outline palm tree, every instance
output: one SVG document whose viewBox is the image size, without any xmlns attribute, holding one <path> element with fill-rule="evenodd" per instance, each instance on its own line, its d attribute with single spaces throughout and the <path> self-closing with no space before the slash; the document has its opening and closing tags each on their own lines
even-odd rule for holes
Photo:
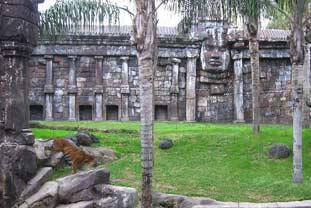
<svg viewBox="0 0 311 208">
<path fill-rule="evenodd" d="M 134 19 L 134 38 L 136 45 L 139 73 L 140 87 L 141 129 L 141 160 L 142 182 L 142 208 L 152 208 L 152 179 L 153 157 L 153 129 L 154 113 L 153 90 L 153 76 L 157 63 L 157 59 L 158 55 L 156 39 L 157 31 L 157 23 L 155 1 L 153 0 L 136 0 L 137 13 Z"/>
<path fill-rule="evenodd" d="M 156 10 L 155 5 L 155 0 L 135 0 L 136 6 L 136 14 L 133 20 L 133 39 L 136 47 L 139 71 L 140 91 L 141 119 L 141 159 L 142 181 L 142 207 L 147 208 L 152 207 L 152 179 L 153 157 L 153 123 L 154 119 L 153 90 L 153 76 L 155 68 L 157 65 L 157 46 L 156 42 L 157 28 Z M 107 0 L 63 0 L 41 15 L 42 34 L 60 34 L 70 28 L 82 24 L 86 29 L 97 24 L 103 24 L 106 16 L 110 22 L 118 20 L 119 10 L 122 9 L 129 12 L 126 8 L 122 8 L 112 4 Z M 158 7 L 164 2 L 163 0 Z"/>
<path fill-rule="evenodd" d="M 240 16 L 246 25 L 246 30 L 248 35 L 252 77 L 252 100 L 253 108 L 252 106 L 253 124 L 253 133 L 258 134 L 260 130 L 260 108 L 259 104 L 260 88 L 260 82 L 259 53 L 258 32 L 258 28 L 260 17 L 261 11 L 265 8 L 265 4 L 263 2 L 256 0 L 186 0 L 182 1 L 178 0 L 172 0 L 172 2 L 168 4 L 170 8 L 180 13 L 184 16 L 187 24 L 191 19 L 197 20 L 196 19 L 201 16 L 207 16 L 214 19 L 232 20 L 237 21 Z"/>
<path fill-rule="evenodd" d="M 286 17 L 286 18 L 290 24 L 291 31 L 291 35 L 289 40 L 290 46 L 290 52 L 292 68 L 292 88 L 293 110 L 293 183 L 299 183 L 303 181 L 302 168 L 302 122 L 303 94 L 304 73 L 303 68 L 305 55 L 304 54 L 305 39 L 304 34 L 304 30 L 308 24 L 310 19 L 310 14 L 308 6 L 311 0 L 269 0 L 269 6 Z M 310 34 L 310 31 L 307 31 L 307 34 Z"/>
</svg>

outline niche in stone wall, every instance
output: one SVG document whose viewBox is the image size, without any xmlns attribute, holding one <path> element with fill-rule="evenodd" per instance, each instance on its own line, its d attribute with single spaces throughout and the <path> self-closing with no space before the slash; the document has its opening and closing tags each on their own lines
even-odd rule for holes
<svg viewBox="0 0 311 208">
<path fill-rule="evenodd" d="M 116 105 L 107 105 L 106 108 L 106 120 L 118 120 L 118 106 Z"/>
<path fill-rule="evenodd" d="M 43 120 L 43 111 L 44 109 L 42 105 L 30 105 L 29 111 L 30 113 L 30 120 Z"/>
<path fill-rule="evenodd" d="M 80 105 L 79 108 L 79 120 L 92 120 L 92 106 L 90 105 Z"/>
<path fill-rule="evenodd" d="M 155 105 L 155 120 L 160 121 L 167 121 L 168 119 L 168 106 L 166 105 Z"/>
</svg>

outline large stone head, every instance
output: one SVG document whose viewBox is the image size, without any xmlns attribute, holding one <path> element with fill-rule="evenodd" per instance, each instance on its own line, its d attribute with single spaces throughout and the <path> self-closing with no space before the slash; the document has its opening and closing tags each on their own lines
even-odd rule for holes
<svg viewBox="0 0 311 208">
<path fill-rule="evenodd" d="M 218 73 L 225 72 L 228 68 L 230 60 L 230 55 L 229 50 L 227 44 L 227 25 L 223 22 L 213 21 L 215 22 L 208 22 L 211 24 L 206 24 L 206 29 L 207 35 L 202 45 L 201 50 L 201 57 L 202 69 L 205 70 L 212 72 Z"/>
</svg>

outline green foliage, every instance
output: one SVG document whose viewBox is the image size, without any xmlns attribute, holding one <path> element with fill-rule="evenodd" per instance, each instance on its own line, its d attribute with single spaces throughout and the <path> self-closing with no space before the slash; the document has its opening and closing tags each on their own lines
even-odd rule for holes
<svg viewBox="0 0 311 208">
<path fill-rule="evenodd" d="M 69 30 L 74 30 L 78 28 L 89 29 L 95 26 L 99 26 L 103 24 L 105 20 L 111 23 L 117 23 L 119 18 L 119 8 L 115 5 L 111 3 L 107 0 L 58 0 L 56 4 L 51 7 L 40 15 L 40 32 L 42 37 L 51 37 L 60 36 L 64 33 Z"/>
<path fill-rule="evenodd" d="M 270 29 L 283 29 L 288 30 L 290 29 L 290 25 L 289 21 L 285 16 L 278 13 L 279 14 L 275 14 L 275 16 L 271 18 L 271 22 L 268 23 L 267 28 Z"/>
<path fill-rule="evenodd" d="M 251 0 L 171 0 L 166 6 L 171 10 L 177 12 L 183 15 L 183 16 L 187 22 L 196 21 L 202 17 L 214 20 L 221 19 L 219 20 L 237 21 L 241 16 L 244 21 L 256 21 L 259 19 L 261 11 L 266 9 L 265 1 Z"/>
<path fill-rule="evenodd" d="M 303 134 L 304 145 L 303 150 L 304 182 L 298 186 L 292 183 L 292 157 L 280 160 L 270 159 L 266 155 L 268 148 L 277 143 L 284 143 L 292 148 L 292 130 L 291 126 L 273 125 L 262 125 L 260 135 L 252 135 L 251 125 L 245 124 L 233 124 L 186 123 L 158 122 L 155 125 L 155 155 L 154 178 L 153 186 L 155 191 L 192 196 L 203 196 L 225 201 L 248 201 L 257 202 L 297 200 L 310 199 L 311 193 L 311 139 L 311 129 L 304 129 Z M 109 133 L 96 133 L 100 138 L 100 146 L 111 148 L 116 151 L 120 159 L 112 163 L 100 165 L 110 170 L 112 183 L 118 185 L 136 187 L 139 191 L 141 187 L 140 146 L 139 134 Z M 139 131 L 139 122 L 41 122 L 45 125 L 56 126 L 80 126 L 92 128 L 127 130 L 134 130 Z M 35 136 L 48 138 L 57 135 L 66 135 L 65 131 L 50 131 L 46 129 L 33 129 Z M 164 138 L 171 138 L 174 142 L 174 147 L 166 151 L 158 148 L 159 141 Z M 60 177 L 71 173 L 71 168 L 56 170 L 53 178 Z"/>
</svg>

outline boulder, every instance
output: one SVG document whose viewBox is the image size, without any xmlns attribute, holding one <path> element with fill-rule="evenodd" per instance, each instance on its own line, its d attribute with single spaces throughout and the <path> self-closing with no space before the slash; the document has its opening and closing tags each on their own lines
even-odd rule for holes
<svg viewBox="0 0 311 208">
<path fill-rule="evenodd" d="M 136 190 L 137 189 L 132 188 L 115 186 L 109 185 L 98 185 L 100 186 L 96 186 L 96 187 L 101 194 L 101 199 L 96 201 L 95 202 L 95 206 L 99 208 L 108 208 L 106 207 L 113 208 L 130 208 L 135 207 L 138 203 L 138 194 Z"/>
<path fill-rule="evenodd" d="M 26 199 L 38 191 L 43 184 L 48 181 L 50 177 L 52 174 L 52 168 L 50 167 L 40 168 L 39 170 L 34 178 L 33 178 L 28 182 L 26 187 L 21 194 L 21 199 Z"/>
<path fill-rule="evenodd" d="M 158 192 L 154 192 L 152 195 L 153 199 L 153 207 L 165 207 L 169 208 L 172 207 L 187 208 L 191 208 L 196 205 L 212 205 L 217 204 L 217 201 L 209 198 L 193 198 L 185 196 L 171 194 L 167 194 Z"/>
<path fill-rule="evenodd" d="M 15 163 L 13 163 L 14 169 L 14 173 L 18 176 L 25 181 L 28 181 L 36 174 L 37 170 L 37 164 L 35 151 L 33 147 L 29 146 L 21 145 L 17 145 L 15 149 L 15 154 L 11 154 L 12 156 L 14 155 L 15 157 Z"/>
<path fill-rule="evenodd" d="M 269 158 L 278 158 L 276 159 L 284 158 L 288 158 L 290 156 L 291 152 L 291 151 L 287 145 L 283 144 L 278 144 L 274 145 L 274 146 L 270 148 L 268 154 Z"/>
<path fill-rule="evenodd" d="M 94 206 L 94 202 L 92 201 L 80 201 L 82 202 L 75 203 L 69 204 L 59 205 L 55 208 L 93 208 Z"/>
<path fill-rule="evenodd" d="M 186 199 L 186 197 L 178 195 L 169 194 L 165 194 L 157 192 L 152 193 L 153 205 L 155 207 L 179 207 L 182 202 Z"/>
<path fill-rule="evenodd" d="M 52 182 L 48 182 L 43 185 L 39 191 L 27 199 L 25 201 L 19 208 L 54 208 L 57 204 L 57 194 L 59 186 L 57 182 L 53 181 Z"/>
<path fill-rule="evenodd" d="M 64 139 L 71 141 L 76 145 L 79 146 L 79 144 L 78 140 L 76 136 L 69 134 L 71 135 L 67 135 Z"/>
<path fill-rule="evenodd" d="M 159 148 L 162 149 L 168 149 L 172 147 L 173 145 L 173 141 L 170 139 L 164 139 L 160 141 Z"/>
<path fill-rule="evenodd" d="M 78 140 L 78 144 L 84 146 L 91 146 L 91 145 L 93 141 L 90 134 L 88 132 L 84 131 L 79 131 L 76 136 L 77 140 Z"/>
<path fill-rule="evenodd" d="M 96 136 L 92 134 L 90 134 L 91 138 L 93 143 L 99 143 L 99 138 Z"/>
<path fill-rule="evenodd" d="M 37 139 L 34 144 L 33 146 L 35 150 L 36 155 L 38 163 L 39 166 L 43 166 L 50 158 L 52 153 L 53 145 L 53 140 Z"/>
<path fill-rule="evenodd" d="M 69 199 L 67 203 L 73 203 L 81 201 L 87 201 L 100 199 L 101 193 L 93 186 L 87 189 L 82 190 L 76 193 Z"/>
<path fill-rule="evenodd" d="M 32 135 L 25 136 L 23 133 L 13 130 L 4 130 L 1 126 L 0 131 L 0 187 L 1 185 L 0 192 L 0 207 L 11 207 L 15 204 L 23 190 L 24 190 L 28 181 L 36 175 L 37 167 L 36 155 L 32 146 L 24 145 L 25 144 L 31 143 L 31 139 L 27 142 L 27 137 Z M 22 139 L 25 138 L 25 140 Z"/>
<path fill-rule="evenodd" d="M 48 161 L 43 165 L 55 168 L 61 168 L 65 166 L 66 164 L 66 162 L 64 158 L 64 154 L 61 152 L 54 152 L 56 153 L 52 154 Z"/>
<path fill-rule="evenodd" d="M 56 168 L 61 168 L 65 166 L 65 161 L 63 157 L 65 155 L 61 152 L 53 152 L 53 147 L 54 143 L 52 139 L 48 140 L 42 139 L 37 139 L 35 142 L 34 146 L 38 163 L 39 166 L 42 167 L 47 167 L 45 166 Z"/>
<path fill-rule="evenodd" d="M 117 159 L 117 157 L 113 150 L 107 148 L 101 147 L 91 147 L 81 146 L 81 149 L 86 152 L 86 153 L 95 157 L 96 157 L 98 163 L 106 163 L 111 162 Z"/>
<path fill-rule="evenodd" d="M 62 178 L 56 180 L 59 185 L 59 200 L 64 203 L 70 203 L 76 200 L 72 200 L 76 194 L 80 192 L 90 188 L 96 185 L 109 183 L 110 172 L 108 170 L 104 169 L 96 169 L 90 171 L 84 172 L 80 172 L 76 174 L 72 175 Z"/>
</svg>

